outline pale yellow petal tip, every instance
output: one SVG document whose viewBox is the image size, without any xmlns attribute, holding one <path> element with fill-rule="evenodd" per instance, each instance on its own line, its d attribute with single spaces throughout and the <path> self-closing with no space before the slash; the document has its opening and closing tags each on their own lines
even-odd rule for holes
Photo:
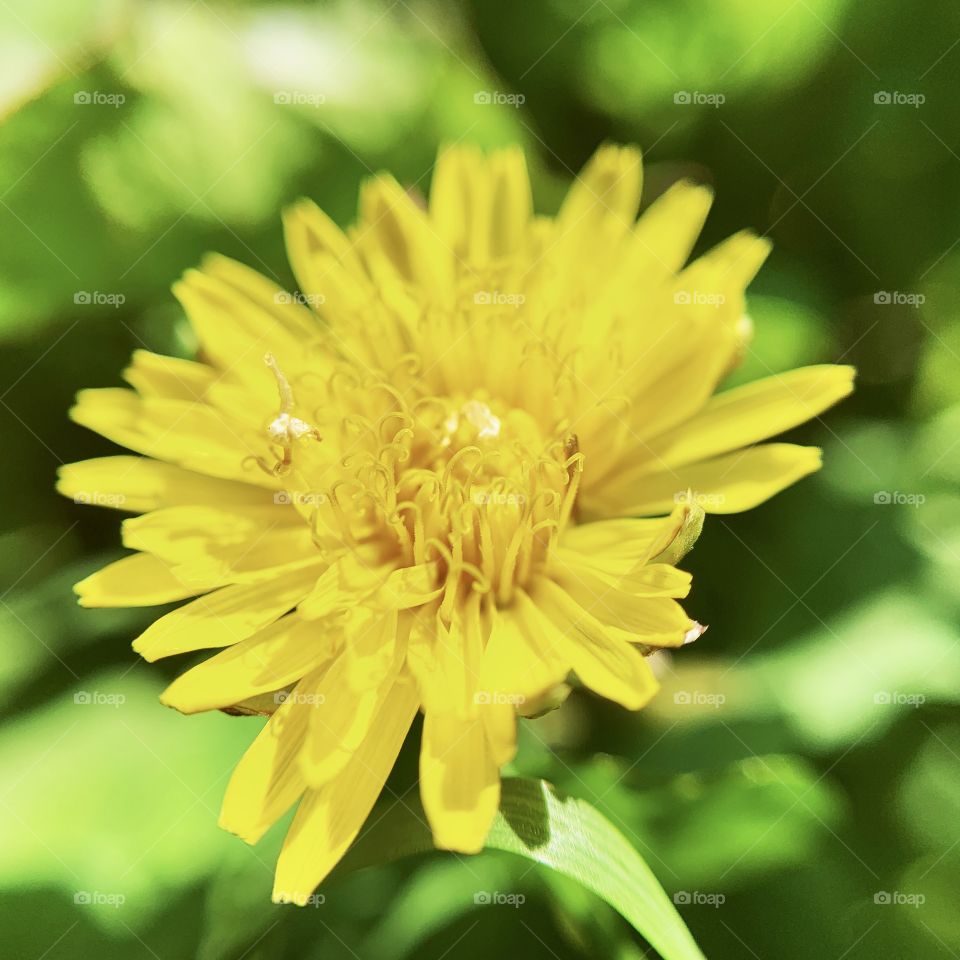
<svg viewBox="0 0 960 960">
<path fill-rule="evenodd" d="M 298 227 L 319 211 L 317 204 L 312 199 L 305 197 L 300 197 L 282 210 L 281 217 L 284 228 L 288 230 Z"/>
<path fill-rule="evenodd" d="M 206 278 L 220 274 L 224 271 L 242 265 L 230 258 L 215 252 L 206 252 L 202 256 L 198 265 L 184 270 L 180 278 L 171 285 L 171 289 L 177 299 L 182 301 L 182 293 L 198 285 L 198 283 L 206 285 Z"/>
<path fill-rule="evenodd" d="M 155 662 L 161 657 L 158 655 L 151 654 L 150 650 L 141 641 L 143 638 L 143 633 L 132 642 L 131 647 L 134 652 L 138 654 L 141 658 L 147 662 Z"/>
<path fill-rule="evenodd" d="M 753 229 L 744 229 L 731 236 L 715 249 L 723 259 L 722 262 L 726 264 L 725 275 L 734 285 L 745 289 L 757 274 L 769 256 L 773 248 L 773 241 L 768 237 L 759 235 Z M 709 252 L 706 257 L 710 258 Z"/>
<path fill-rule="evenodd" d="M 658 200 L 666 201 L 668 198 L 701 209 L 704 216 L 712 205 L 715 195 L 715 191 L 712 185 L 684 177 L 671 184 L 660 196 Z"/>
<path fill-rule="evenodd" d="M 73 585 L 72 589 L 77 598 L 78 605 L 85 608 L 95 608 L 107 605 L 98 601 L 98 592 L 96 589 L 96 581 L 99 575 L 98 573 L 94 573 Z"/>
<path fill-rule="evenodd" d="M 198 713 L 211 708 L 204 706 L 197 706 L 189 697 L 185 697 L 183 692 L 182 677 L 172 682 L 159 696 L 159 702 L 163 705 L 186 715 Z"/>
<path fill-rule="evenodd" d="M 58 468 L 56 474 L 55 489 L 57 493 L 64 496 L 74 498 L 75 502 L 82 503 L 76 483 L 76 478 L 72 475 L 76 472 L 70 468 L 77 466 L 74 464 L 64 464 Z"/>
<path fill-rule="evenodd" d="M 594 155 L 593 160 L 599 163 L 607 164 L 613 168 L 625 169 L 642 163 L 642 152 L 636 145 L 624 145 L 612 143 L 605 143 L 599 147 Z"/>
<path fill-rule="evenodd" d="M 694 620 L 690 620 L 690 626 L 683 637 L 682 645 L 687 645 L 693 643 L 697 640 L 709 629 L 709 625 L 701 624 Z"/>
<path fill-rule="evenodd" d="M 627 709 L 633 711 L 639 711 L 646 707 L 654 697 L 660 691 L 660 683 L 651 675 L 652 682 L 650 682 L 641 690 L 634 691 L 635 697 L 621 699 L 621 704 Z"/>
<path fill-rule="evenodd" d="M 231 834 L 250 846 L 254 846 L 262 837 L 264 831 L 257 832 L 249 828 L 249 826 L 238 822 L 234 814 L 229 813 L 227 810 L 223 809 L 218 819 L 218 827 L 226 832 Z"/>
<path fill-rule="evenodd" d="M 84 413 L 89 411 L 96 401 L 98 391 L 97 388 L 88 388 L 80 390 L 76 393 L 74 403 L 68 410 L 68 417 L 73 421 L 81 425 L 85 425 L 84 418 Z"/>
<path fill-rule="evenodd" d="M 851 365 L 835 365 L 833 369 L 836 371 L 837 379 L 846 384 L 846 389 L 842 396 L 846 396 L 853 392 L 857 375 L 857 368 Z"/>
</svg>

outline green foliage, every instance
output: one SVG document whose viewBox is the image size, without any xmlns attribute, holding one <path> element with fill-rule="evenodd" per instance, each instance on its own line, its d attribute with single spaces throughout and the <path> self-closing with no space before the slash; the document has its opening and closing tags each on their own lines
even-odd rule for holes
<svg viewBox="0 0 960 960">
<path fill-rule="evenodd" d="M 834 0 L 706 5 L 671 0 L 384 2 L 192 4 L 186 0 L 10 0 L 0 5 L 0 401 L 6 469 L 0 473 L 0 708 L 3 712 L 0 919 L 9 956 L 255 960 L 523 955 L 550 958 L 653 956 L 626 918 L 665 956 L 696 956 L 674 907 L 707 957 L 931 957 L 960 951 L 956 909 L 960 572 L 960 291 L 957 63 L 960 12 L 929 0 L 859 5 Z M 401 805 L 381 809 L 315 906 L 299 910 L 270 903 L 271 874 L 284 825 L 250 849 L 215 826 L 226 777 L 261 721 L 224 716 L 184 719 L 156 704 L 158 691 L 184 664 L 138 664 L 129 643 L 158 611 L 79 610 L 69 585 L 116 555 L 117 513 L 77 507 L 52 492 L 57 464 L 115 451 L 65 419 L 76 389 L 113 384 L 133 348 L 190 356 L 194 347 L 168 286 L 208 250 L 224 251 L 289 285 L 278 212 L 287 202 L 310 195 L 343 224 L 353 217 L 359 180 L 384 167 L 422 193 L 438 143 L 463 138 L 487 145 L 517 141 L 527 149 L 538 209 L 552 212 L 581 162 L 601 140 L 638 141 L 647 155 L 645 205 L 680 175 L 713 182 L 718 196 L 700 249 L 746 225 L 771 235 L 776 247 L 747 300 L 755 335 L 730 385 L 803 364 L 842 360 L 859 366 L 857 394 L 794 437 L 824 447 L 824 471 L 747 516 L 709 518 L 685 565 L 695 574 L 690 613 L 711 628 L 694 646 L 657 658 L 664 690 L 639 717 L 575 692 L 562 709 L 523 724 L 512 780 L 488 851 L 473 859 L 433 853 L 384 863 L 384 850 L 427 849 L 424 825 Z M 406 744 L 389 792 L 415 811 L 416 735 Z M 473 902 L 479 890 L 525 896 L 522 909 Z M 882 90 L 924 94 L 921 107 L 875 104 Z M 521 95 L 519 108 L 476 102 L 484 90 Z M 682 103 L 681 93 L 724 96 L 723 103 Z"/>
</svg>

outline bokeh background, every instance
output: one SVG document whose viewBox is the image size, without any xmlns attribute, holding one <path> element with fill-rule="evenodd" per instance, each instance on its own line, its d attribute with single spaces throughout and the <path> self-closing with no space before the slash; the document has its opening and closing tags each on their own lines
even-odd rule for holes
<svg viewBox="0 0 960 960">
<path fill-rule="evenodd" d="M 0 7 L 0 406 L 3 463 L 0 550 L 0 920 L 6 957 L 31 959 L 484 958 L 506 951 L 532 957 L 644 957 L 644 946 L 624 921 L 592 895 L 506 854 L 464 860 L 436 855 L 332 878 L 319 905 L 301 910 L 268 904 L 276 833 L 252 850 L 215 827 L 227 774 L 262 721 L 216 715 L 186 720 L 159 706 L 156 695 L 183 663 L 139 664 L 128 644 L 157 611 L 80 611 L 69 592 L 73 582 L 118 555 L 118 513 L 73 505 L 52 492 L 57 465 L 113 450 L 65 418 L 77 388 L 114 385 L 133 348 L 190 356 L 193 345 L 168 286 L 207 250 L 224 251 L 288 285 L 278 210 L 303 194 L 349 223 L 359 181 L 381 167 L 425 191 L 438 143 L 524 144 L 541 212 L 552 212 L 578 168 L 601 141 L 637 142 L 646 152 L 645 204 L 683 174 L 715 184 L 717 197 L 702 247 L 746 225 L 771 236 L 776 248 L 748 298 L 757 336 L 736 381 L 815 361 L 855 362 L 860 372 L 856 395 L 795 435 L 825 448 L 825 470 L 748 515 L 712 518 L 686 565 L 696 574 L 690 612 L 712 628 L 695 646 L 662 663 L 664 692 L 638 717 L 577 693 L 563 710 L 526 726 L 516 772 L 543 776 L 600 807 L 646 857 L 709 957 L 718 958 L 919 958 L 960 956 L 960 235 L 960 8 L 934 0 L 729 0 L 484 0 L 225 3 L 214 0 L 1 0 Z M 412 784 L 416 759 L 409 743 L 393 778 L 398 792 Z M 475 904 L 478 890 L 523 894 L 523 906 Z"/>
</svg>

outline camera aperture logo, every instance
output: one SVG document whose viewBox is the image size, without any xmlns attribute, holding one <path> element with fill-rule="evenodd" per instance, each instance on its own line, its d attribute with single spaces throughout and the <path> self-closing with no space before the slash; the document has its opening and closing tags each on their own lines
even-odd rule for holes
<svg viewBox="0 0 960 960">
<path fill-rule="evenodd" d="M 722 506 L 726 500 L 725 494 L 703 492 L 691 490 L 676 491 L 673 499 L 676 504 L 682 504 L 684 503 L 695 504 L 705 509 L 716 508 Z"/>
<path fill-rule="evenodd" d="M 696 91 L 676 91 L 673 96 L 673 102 L 677 105 L 700 105 L 711 106 L 716 109 L 725 104 L 726 100 L 725 94 L 717 92 L 711 93 Z"/>
<path fill-rule="evenodd" d="M 73 98 L 74 105 L 110 106 L 108 107 L 118 108 L 126 102 L 126 96 L 121 93 L 111 93 L 99 91 L 75 91 Z"/>
<path fill-rule="evenodd" d="M 326 300 L 325 294 L 305 293 L 298 291 L 293 292 L 281 291 L 274 294 L 274 302 L 281 305 L 294 304 L 312 307 L 325 305 Z"/>
<path fill-rule="evenodd" d="M 917 709 L 926 703 L 926 696 L 921 693 L 912 693 L 896 691 L 877 691 L 874 695 L 874 704 L 882 706 L 909 706 Z"/>
<path fill-rule="evenodd" d="M 911 506 L 918 508 L 924 504 L 926 498 L 924 494 L 920 493 L 910 493 L 899 491 L 875 491 L 873 498 L 874 505 L 902 505 Z"/>
<path fill-rule="evenodd" d="M 718 908 L 724 904 L 726 899 L 724 894 L 696 891 L 679 891 L 673 894 L 673 902 L 677 905 L 703 905 Z"/>
<path fill-rule="evenodd" d="M 505 705 L 521 705 L 525 703 L 526 699 L 525 695 L 501 691 L 493 691 L 481 690 L 474 693 L 474 703 L 478 705 L 488 705 L 492 704 Z"/>
<path fill-rule="evenodd" d="M 493 291 L 478 291 L 474 294 L 473 301 L 475 305 L 482 306 L 512 306 L 517 307 L 523 305 L 526 300 L 525 295 L 520 293 L 512 293 L 495 290 Z"/>
<path fill-rule="evenodd" d="M 90 706 L 106 706 L 117 707 L 121 706 L 126 702 L 126 698 L 125 694 L 100 691 L 77 691 L 72 698 L 75 705 Z"/>
<path fill-rule="evenodd" d="M 874 93 L 873 100 L 874 104 L 881 105 L 910 106 L 914 108 L 918 108 L 926 102 L 926 98 L 924 94 L 918 93 L 909 93 L 898 91 L 878 91 Z"/>
<path fill-rule="evenodd" d="M 291 691 L 282 690 L 278 691 L 273 694 L 273 700 L 275 704 L 280 705 L 290 702 L 296 705 L 319 706 L 326 704 L 326 695 L 319 693 L 307 693 L 299 692 L 295 690 Z"/>
<path fill-rule="evenodd" d="M 726 303 L 726 297 L 723 293 L 697 290 L 682 290 L 674 293 L 673 300 L 677 306 L 709 306 L 718 309 Z"/>
<path fill-rule="evenodd" d="M 496 105 L 509 106 L 518 108 L 524 104 L 526 100 L 525 94 L 519 93 L 507 93 L 500 91 L 478 91 L 474 93 L 473 100 L 474 104 L 479 105 Z"/>
<path fill-rule="evenodd" d="M 120 893 L 112 893 L 97 891 L 75 891 L 73 901 L 75 905 L 85 906 L 89 905 L 98 906 L 108 906 L 118 909 L 125 904 L 126 898 L 124 894 Z"/>
<path fill-rule="evenodd" d="M 326 895 L 319 893 L 313 893 L 305 897 L 299 894 L 295 894 L 284 891 L 277 891 L 276 896 L 279 900 L 286 902 L 295 903 L 301 906 L 310 906 L 317 908 L 326 903 Z"/>
<path fill-rule="evenodd" d="M 718 709 L 726 703 L 726 696 L 720 693 L 682 690 L 674 693 L 674 703 L 678 705 L 687 706 L 707 706 Z"/>
<path fill-rule="evenodd" d="M 875 305 L 909 306 L 914 308 L 918 308 L 926 302 L 926 295 L 919 293 L 915 293 L 893 290 L 895 291 L 876 291 L 873 296 L 873 301 Z"/>
<path fill-rule="evenodd" d="M 126 301 L 125 295 L 121 293 L 97 291 L 75 291 L 73 298 L 74 304 L 79 305 L 110 306 L 117 308 L 123 305 Z"/>
<path fill-rule="evenodd" d="M 926 900 L 925 894 L 911 894 L 901 891 L 879 891 L 874 894 L 873 901 L 875 905 L 898 905 L 911 906 L 917 909 L 924 904 Z"/>
<path fill-rule="evenodd" d="M 525 903 L 526 899 L 525 894 L 507 893 L 496 891 L 479 891 L 474 894 L 473 900 L 475 905 L 486 905 L 509 906 L 518 908 Z"/>
<path fill-rule="evenodd" d="M 288 91 L 276 91 L 273 97 L 274 103 L 279 105 L 307 106 L 316 108 L 322 106 L 326 101 L 326 95 L 321 93 L 308 91 L 294 90 Z"/>
<path fill-rule="evenodd" d="M 328 502 L 328 497 L 325 493 L 300 491 L 278 490 L 273 495 L 273 501 L 275 505 L 287 506 L 292 505 L 310 507 L 322 506 Z"/>
<path fill-rule="evenodd" d="M 74 503 L 80 505 L 94 505 L 108 507 L 122 507 L 127 498 L 124 494 L 114 493 L 110 493 L 102 491 L 78 491 L 73 497 Z"/>
</svg>

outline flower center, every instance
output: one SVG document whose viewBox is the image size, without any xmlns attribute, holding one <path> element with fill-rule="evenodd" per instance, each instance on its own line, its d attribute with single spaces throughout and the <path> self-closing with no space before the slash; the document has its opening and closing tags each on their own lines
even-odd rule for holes
<svg viewBox="0 0 960 960">
<path fill-rule="evenodd" d="M 317 546 L 326 551 L 351 550 L 375 564 L 394 563 L 398 566 L 431 565 L 441 592 L 440 613 L 447 619 L 469 589 L 489 594 L 498 605 L 510 604 L 515 588 L 526 584 L 543 564 L 560 531 L 571 520 L 582 468 L 576 437 L 547 429 L 525 410 L 506 406 L 482 392 L 457 396 L 422 396 L 380 381 L 372 385 L 333 383 L 312 427 L 291 438 L 290 454 L 283 458 L 302 513 L 312 521 Z"/>
</svg>

